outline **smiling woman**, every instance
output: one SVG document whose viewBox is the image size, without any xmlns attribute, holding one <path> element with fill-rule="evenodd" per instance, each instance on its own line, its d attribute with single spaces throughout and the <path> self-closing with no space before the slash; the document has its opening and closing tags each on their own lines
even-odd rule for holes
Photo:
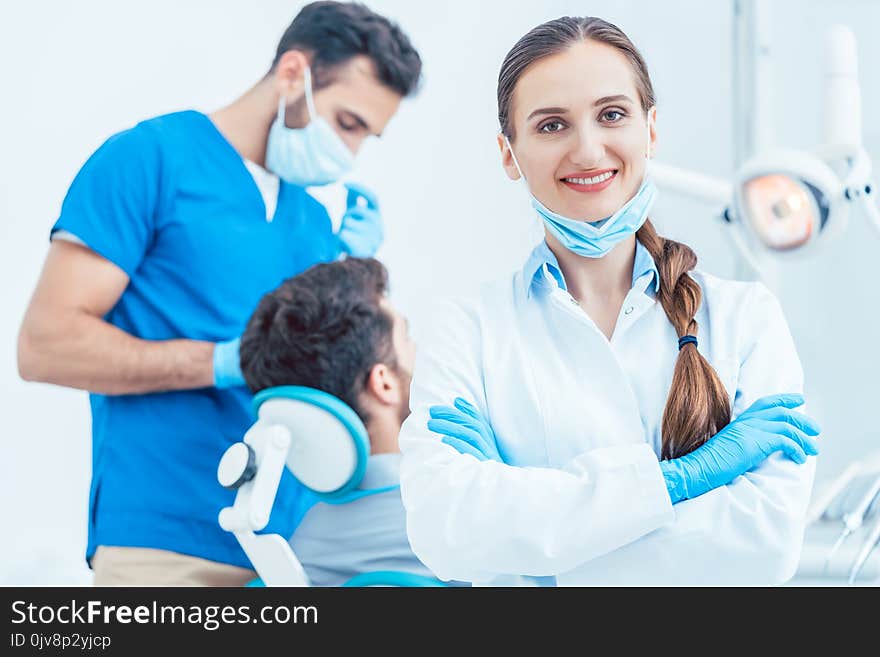
<svg viewBox="0 0 880 657">
<path fill-rule="evenodd" d="M 659 238 L 648 217 L 656 192 L 648 177 L 648 166 L 657 141 L 655 95 L 645 61 L 630 40 L 616 27 L 597 18 L 550 22 L 520 41 L 507 57 L 499 79 L 499 118 L 504 139 L 500 139 L 505 167 L 510 178 L 526 177 L 533 194 L 533 203 L 547 225 L 549 246 L 586 256 L 607 256 L 617 245 L 639 231 L 638 239 L 654 260 L 660 275 L 658 299 L 680 338 L 697 336 L 696 314 L 701 302 L 701 288 L 687 273 L 696 266 L 697 258 L 687 245 Z M 729 423 L 731 405 L 717 373 L 694 346 L 681 349 L 663 419 L 663 457 L 672 458 L 689 453 Z M 577 248 L 578 236 L 586 236 L 590 247 L 598 241 L 601 248 Z M 511 142 L 515 139 L 521 156 L 517 159 Z M 555 107 L 531 109 L 550 101 Z M 605 221 L 596 228 L 588 224 Z M 543 56 L 535 61 L 535 50 Z"/>
<path fill-rule="evenodd" d="M 587 221 L 601 219 L 611 214 L 629 198 L 645 176 L 646 162 L 656 141 L 654 99 L 647 74 L 641 79 L 635 76 L 630 62 L 620 50 L 604 42 L 591 40 L 578 43 L 525 67 L 514 58 L 503 72 L 499 87 L 499 115 L 503 133 L 510 142 L 519 141 L 530 155 L 521 161 L 534 192 L 561 213 Z M 602 96 L 589 97 L 581 92 L 589 88 Z M 612 186 L 608 194 L 597 195 Z M 561 73 L 568 80 L 556 79 Z M 540 149 L 529 148 L 540 143 Z"/>
<path fill-rule="evenodd" d="M 482 286 L 477 294 L 443 309 L 434 323 L 434 334 L 420 344 L 411 394 L 413 413 L 401 429 L 402 487 L 410 541 L 417 555 L 441 578 L 511 584 L 509 576 L 554 577 L 559 584 L 764 584 L 784 582 L 794 574 L 813 474 L 818 426 L 793 408 L 803 405 L 801 366 L 778 303 L 763 285 L 724 281 L 695 270 L 697 258 L 688 246 L 659 236 L 648 218 L 657 192 L 647 166 L 657 142 L 655 97 L 645 62 L 622 30 L 598 18 L 562 18 L 536 27 L 513 47 L 502 65 L 498 87 L 499 145 L 504 169 L 512 180 L 524 179 L 546 236 L 515 276 Z"/>
</svg>

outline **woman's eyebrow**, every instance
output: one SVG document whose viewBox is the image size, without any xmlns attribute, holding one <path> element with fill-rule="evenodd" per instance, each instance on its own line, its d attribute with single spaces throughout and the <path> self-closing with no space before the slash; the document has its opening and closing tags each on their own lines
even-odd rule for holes
<svg viewBox="0 0 880 657">
<path fill-rule="evenodd" d="M 553 107 L 545 108 L 538 109 L 534 111 L 527 117 L 527 121 L 530 121 L 537 116 L 543 115 L 558 114 L 564 114 L 568 112 L 567 108 Z"/>
<path fill-rule="evenodd" d="M 534 111 L 525 120 L 530 121 L 538 116 L 556 114 L 565 114 L 569 111 L 567 108 L 557 107 L 550 107 L 546 108 L 541 108 Z M 627 95 L 620 94 L 618 95 L 606 96 L 599 99 L 594 102 L 594 107 L 609 103 L 618 102 L 623 102 L 634 103 Z"/>
<path fill-rule="evenodd" d="M 608 103 L 620 102 L 623 101 L 633 103 L 633 102 L 628 96 L 620 94 L 620 95 L 607 96 L 599 99 L 594 103 L 594 107 Z"/>
</svg>

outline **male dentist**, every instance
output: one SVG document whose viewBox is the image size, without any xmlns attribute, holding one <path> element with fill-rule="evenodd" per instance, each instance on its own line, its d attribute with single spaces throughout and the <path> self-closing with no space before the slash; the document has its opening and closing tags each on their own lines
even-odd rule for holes
<svg viewBox="0 0 880 657">
<path fill-rule="evenodd" d="M 365 189 L 349 186 L 348 212 L 334 235 L 326 210 L 303 189 L 336 181 L 348 172 L 365 137 L 381 134 L 401 103 L 418 86 L 422 60 L 400 28 L 358 3 L 315 2 L 304 7 L 284 33 L 270 71 L 238 100 L 210 115 L 188 111 L 153 118 L 110 138 L 85 163 L 66 195 L 42 273 L 21 328 L 17 349 L 21 377 L 90 391 L 93 449 L 87 556 L 98 585 L 242 585 L 256 575 L 233 536 L 219 528 L 217 514 L 233 497 L 216 483 L 216 465 L 228 445 L 241 438 L 251 422 L 250 395 L 239 370 L 238 339 L 262 295 L 315 263 L 373 255 L 384 236 L 376 199 Z M 267 531 L 290 536 L 307 508 L 307 498 L 287 472 Z"/>
</svg>

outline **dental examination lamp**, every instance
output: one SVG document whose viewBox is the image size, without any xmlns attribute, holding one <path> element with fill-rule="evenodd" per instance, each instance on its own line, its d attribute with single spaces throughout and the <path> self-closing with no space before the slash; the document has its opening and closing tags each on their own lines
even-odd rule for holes
<svg viewBox="0 0 880 657">
<path fill-rule="evenodd" d="M 366 429 L 356 413 L 339 399 L 321 391 L 299 387 L 281 387 L 262 391 L 254 397 L 253 406 L 257 420 L 242 440 L 227 449 L 218 466 L 217 477 L 222 486 L 237 491 L 233 506 L 221 509 L 219 523 L 223 529 L 233 533 L 266 586 L 309 586 L 308 577 L 287 540 L 277 534 L 256 534 L 267 526 L 280 482 L 285 467 L 323 503 L 344 504 L 368 495 L 394 490 L 396 486 L 366 491 L 357 489 L 365 473 L 370 447 Z M 345 586 L 387 585 L 394 586 L 443 586 L 439 581 L 412 574 L 387 571 L 360 575 Z"/>
<path fill-rule="evenodd" d="M 731 181 L 661 164 L 652 165 L 652 175 L 661 187 L 719 205 L 724 208 L 720 216 L 731 228 L 730 235 L 744 259 L 762 277 L 765 273 L 757 254 L 770 255 L 779 258 L 811 255 L 844 230 L 852 210 L 859 210 L 880 234 L 880 213 L 877 206 L 877 187 L 872 177 L 872 164 L 862 142 L 862 100 L 858 77 L 857 43 L 853 33 L 847 26 L 835 25 L 826 32 L 823 145 L 811 152 L 792 150 L 768 150 L 757 154 L 741 166 Z M 842 530 L 825 561 L 825 574 L 834 555 L 846 540 L 866 525 L 880 495 L 880 479 L 876 473 L 864 479 L 867 483 L 847 512 L 841 515 Z M 880 519 L 878 515 L 850 570 L 848 583 L 853 584 L 873 551 L 880 545 Z M 759 22 L 751 25 L 752 31 L 761 32 Z"/>
<path fill-rule="evenodd" d="M 761 268 L 748 244 L 757 245 L 759 251 L 783 257 L 787 254 L 805 255 L 813 252 L 843 230 L 852 209 L 859 209 L 880 234 L 880 213 L 876 205 L 877 190 L 872 178 L 872 164 L 862 142 L 861 94 L 859 84 L 856 40 L 850 28 L 838 25 L 829 29 L 826 42 L 824 121 L 824 145 L 812 152 L 792 150 L 775 150 L 760 153 L 745 163 L 735 175 L 733 182 L 661 164 L 652 166 L 652 174 L 660 186 L 725 206 L 722 218 L 731 225 L 733 239 L 745 259 L 760 273 Z"/>
</svg>

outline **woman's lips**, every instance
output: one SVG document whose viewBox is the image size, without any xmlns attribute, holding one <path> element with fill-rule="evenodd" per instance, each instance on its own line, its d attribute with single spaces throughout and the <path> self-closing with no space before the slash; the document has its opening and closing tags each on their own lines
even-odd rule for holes
<svg viewBox="0 0 880 657">
<path fill-rule="evenodd" d="M 583 179 L 587 177 L 573 176 L 569 176 L 561 180 L 568 188 L 578 192 L 593 193 L 603 191 L 615 180 L 618 174 L 618 170 L 613 170 L 605 173 L 612 173 L 607 179 L 599 183 L 587 184 L 583 184 L 572 181 L 575 179 Z M 598 175 L 603 174 L 594 174 L 589 178 L 594 178 Z"/>
</svg>

